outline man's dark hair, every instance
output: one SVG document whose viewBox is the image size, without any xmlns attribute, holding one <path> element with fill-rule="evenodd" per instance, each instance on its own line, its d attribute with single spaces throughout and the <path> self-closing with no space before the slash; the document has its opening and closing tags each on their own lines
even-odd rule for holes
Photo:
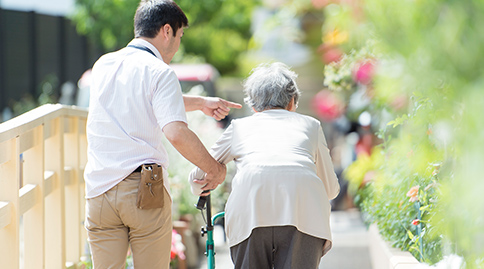
<svg viewBox="0 0 484 269">
<path fill-rule="evenodd" d="M 179 28 L 188 27 L 188 20 L 185 14 L 177 4 L 171 0 L 141 0 L 136 12 L 134 19 L 134 32 L 136 38 L 141 37 L 154 38 L 165 24 L 169 24 L 173 30 L 173 36 L 175 36 Z"/>
</svg>

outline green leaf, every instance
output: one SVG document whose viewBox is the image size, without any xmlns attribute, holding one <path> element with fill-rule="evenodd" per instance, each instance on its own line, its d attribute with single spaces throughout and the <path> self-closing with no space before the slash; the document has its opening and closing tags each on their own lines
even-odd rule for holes
<svg viewBox="0 0 484 269">
<path fill-rule="evenodd" d="M 414 237 L 413 233 L 408 230 L 407 229 L 407 234 L 409 238 L 413 241 Z"/>
<path fill-rule="evenodd" d="M 427 210 L 430 206 L 431 205 L 426 205 L 419 208 L 419 209 L 422 215 L 425 214 L 423 213 L 427 211 Z"/>
</svg>

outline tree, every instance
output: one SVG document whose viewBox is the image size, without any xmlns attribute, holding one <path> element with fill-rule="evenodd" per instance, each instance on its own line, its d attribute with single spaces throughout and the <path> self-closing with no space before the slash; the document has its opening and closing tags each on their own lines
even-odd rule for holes
<svg viewBox="0 0 484 269">
<path fill-rule="evenodd" d="M 76 0 L 76 8 L 72 18 L 79 33 L 85 35 L 95 44 L 100 46 L 106 51 L 116 50 L 126 45 L 134 37 L 133 19 L 139 0 Z"/>
<path fill-rule="evenodd" d="M 179 54 L 198 56 L 215 66 L 223 74 L 237 71 L 239 55 L 246 50 L 251 37 L 250 28 L 252 11 L 259 1 L 258 0 L 238 1 L 208 0 L 201 1 L 185 0 L 180 0 L 176 3 L 184 10 L 189 20 L 190 27 L 185 32 Z M 72 18 L 76 25 L 78 32 L 88 36 L 94 43 L 102 46 L 106 52 L 124 47 L 133 37 L 133 17 L 140 0 L 76 0 L 76 10 Z"/>
</svg>

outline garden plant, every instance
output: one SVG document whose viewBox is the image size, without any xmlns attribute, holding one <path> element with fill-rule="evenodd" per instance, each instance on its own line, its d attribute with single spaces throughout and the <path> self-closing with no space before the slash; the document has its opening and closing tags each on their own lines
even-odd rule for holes
<svg viewBox="0 0 484 269">
<path fill-rule="evenodd" d="M 371 113 L 375 121 L 372 127 L 381 142 L 372 149 L 371 155 L 360 155 L 356 161 L 346 169 L 345 176 L 350 182 L 356 204 L 360 206 L 368 222 L 375 222 L 384 238 L 395 246 L 409 251 L 422 262 L 434 265 L 448 255 L 457 255 L 463 258 L 462 268 L 484 268 L 484 200 L 480 194 L 484 186 L 482 179 L 484 124 L 482 117 L 484 110 L 484 81 L 482 77 L 484 52 L 484 33 L 481 29 L 484 24 L 484 1 L 429 0 L 425 1 L 403 0 L 367 0 L 363 1 L 318 1 L 326 18 L 323 30 L 323 41 L 330 60 L 324 70 L 326 86 L 347 99 L 361 90 L 369 101 L 364 110 Z M 346 111 L 350 117 L 360 111 Z"/>
</svg>

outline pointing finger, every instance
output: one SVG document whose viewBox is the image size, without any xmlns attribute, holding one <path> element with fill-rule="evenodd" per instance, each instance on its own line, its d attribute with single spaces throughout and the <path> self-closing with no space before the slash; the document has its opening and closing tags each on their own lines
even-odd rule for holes
<svg viewBox="0 0 484 269">
<path fill-rule="evenodd" d="M 232 108 L 242 108 L 242 105 L 238 103 L 232 102 L 225 100 L 224 101 L 226 106 Z"/>
<path fill-rule="evenodd" d="M 235 108 L 239 109 L 242 108 L 242 105 L 238 103 L 232 102 L 225 100 L 221 99 L 221 100 L 227 108 Z"/>
</svg>

